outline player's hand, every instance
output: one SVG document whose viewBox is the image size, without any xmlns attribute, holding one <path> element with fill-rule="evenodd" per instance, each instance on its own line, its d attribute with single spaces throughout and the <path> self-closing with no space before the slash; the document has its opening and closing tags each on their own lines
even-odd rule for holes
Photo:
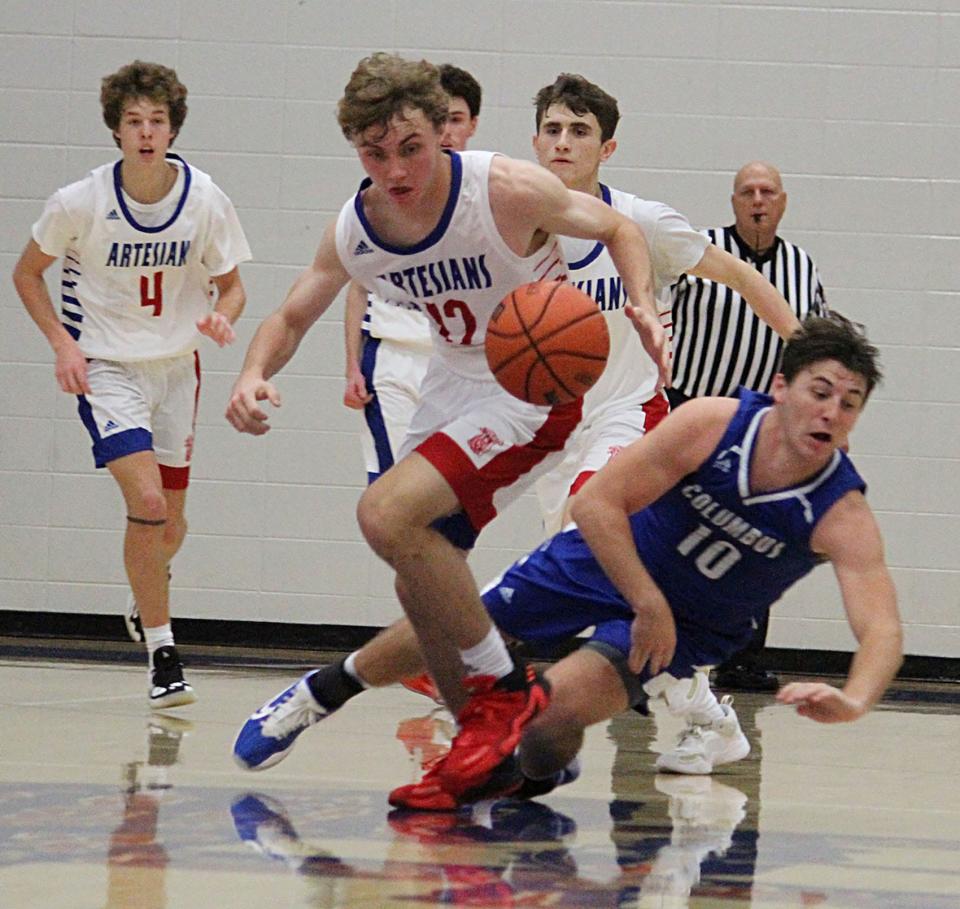
<svg viewBox="0 0 960 909">
<path fill-rule="evenodd" d="M 660 595 L 660 602 L 651 603 L 635 609 L 636 616 L 631 626 L 631 648 L 628 660 L 628 667 L 635 673 L 639 674 L 648 663 L 650 676 L 655 676 L 667 668 L 673 660 L 676 647 L 676 628 L 672 613 L 664 598 Z"/>
<path fill-rule="evenodd" d="M 197 321 L 196 325 L 200 333 L 210 338 L 222 348 L 235 340 L 236 334 L 228 318 L 218 311 L 211 311 Z"/>
<path fill-rule="evenodd" d="M 825 683 L 813 682 L 795 683 L 786 684 L 778 691 L 776 698 L 781 703 L 795 706 L 798 714 L 821 723 L 849 722 L 858 719 L 868 711 L 864 703 L 845 694 L 841 689 Z"/>
<path fill-rule="evenodd" d="M 68 343 L 64 344 L 57 349 L 55 368 L 55 375 L 60 388 L 64 392 L 77 395 L 91 393 L 88 378 L 87 360 L 75 341 L 71 337 Z"/>
<path fill-rule="evenodd" d="M 350 367 L 347 371 L 345 388 L 343 398 L 343 404 L 347 407 L 354 409 L 361 410 L 373 399 L 373 395 L 367 392 L 364 376 L 358 367 Z"/>
<path fill-rule="evenodd" d="M 266 433 L 270 428 L 268 421 L 269 416 L 257 403 L 266 400 L 275 407 L 281 407 L 281 398 L 273 384 L 262 378 L 242 374 L 235 383 L 225 416 L 237 431 L 258 435 Z"/>
<path fill-rule="evenodd" d="M 671 385 L 671 347 L 662 324 L 656 316 L 643 307 L 636 307 L 629 303 L 625 307 L 625 312 L 639 335 L 644 348 L 653 361 L 658 371 L 658 380 L 656 393 Z"/>
</svg>

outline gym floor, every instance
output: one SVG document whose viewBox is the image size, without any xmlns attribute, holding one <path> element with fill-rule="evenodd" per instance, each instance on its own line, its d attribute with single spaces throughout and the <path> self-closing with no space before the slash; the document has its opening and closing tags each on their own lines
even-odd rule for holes
<svg viewBox="0 0 960 909">
<path fill-rule="evenodd" d="M 367 692 L 305 734 L 281 765 L 257 774 L 238 769 L 230 755 L 233 737 L 246 716 L 301 674 L 303 666 L 188 666 L 199 701 L 189 707 L 154 714 L 145 703 L 146 669 L 118 662 L 84 661 L 66 651 L 66 658 L 4 657 L 0 661 L 3 737 L 0 746 L 0 904 L 6 909 L 176 909 L 324 907 L 406 907 L 438 904 L 540 907 L 836 907 L 944 909 L 960 906 L 960 688 L 955 684 L 898 682 L 880 707 L 858 723 L 827 727 L 804 720 L 766 695 L 738 695 L 734 703 L 753 749 L 748 758 L 704 778 L 656 774 L 654 753 L 671 746 L 680 726 L 660 709 L 649 719 L 630 712 L 590 731 L 579 780 L 534 802 L 502 800 L 452 814 L 392 812 L 385 799 L 389 789 L 419 777 L 422 763 L 443 749 L 453 731 L 448 714 L 431 702 L 400 688 Z"/>
</svg>

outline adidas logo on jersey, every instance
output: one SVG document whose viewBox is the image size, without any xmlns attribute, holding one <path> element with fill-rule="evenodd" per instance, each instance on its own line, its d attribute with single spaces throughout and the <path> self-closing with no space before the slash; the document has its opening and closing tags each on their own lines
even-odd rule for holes
<svg viewBox="0 0 960 909">
<path fill-rule="evenodd" d="M 373 253 L 373 250 L 362 238 L 355 248 L 353 254 L 356 256 Z"/>
<path fill-rule="evenodd" d="M 104 425 L 103 430 L 105 432 L 109 432 L 120 427 L 111 419 Z"/>
<path fill-rule="evenodd" d="M 106 216 L 106 220 L 120 220 L 120 217 L 116 209 L 112 209 Z"/>
</svg>

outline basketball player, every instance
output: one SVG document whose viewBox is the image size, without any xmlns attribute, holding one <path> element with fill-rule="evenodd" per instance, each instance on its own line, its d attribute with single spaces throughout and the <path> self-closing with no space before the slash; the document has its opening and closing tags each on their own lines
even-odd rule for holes
<svg viewBox="0 0 960 909">
<path fill-rule="evenodd" d="M 785 338 L 800 324 L 779 292 L 760 274 L 695 231 L 685 217 L 662 203 L 644 200 L 600 182 L 599 168 L 616 150 L 615 132 L 619 119 L 617 100 L 581 75 L 563 74 L 536 94 L 536 129 L 533 146 L 538 162 L 560 178 L 568 188 L 593 195 L 636 222 L 644 232 L 651 255 L 656 292 L 672 285 L 684 272 L 737 288 L 756 310 Z M 599 243 L 564 237 L 560 239 L 567 260 L 569 280 L 594 298 L 606 317 L 612 347 L 602 376 L 584 397 L 583 417 L 559 467 L 537 481 L 536 488 L 547 534 L 557 533 L 568 522 L 572 497 L 602 465 L 660 421 L 669 409 L 664 392 L 656 390 L 656 366 L 643 352 L 639 337 L 622 311 L 628 299 L 608 251 Z M 715 766 L 745 757 L 750 749 L 731 706 L 727 711 L 731 733 L 723 749 L 708 749 L 708 740 L 682 733 L 680 748 L 659 757 L 659 769 L 689 769 L 708 774 Z M 682 697 L 670 701 L 677 707 L 686 702 Z M 708 689 L 706 673 L 697 682 Z M 689 679 L 677 682 L 686 691 Z M 423 691 L 423 683 L 409 686 Z"/>
<path fill-rule="evenodd" d="M 536 131 L 532 144 L 538 162 L 560 178 L 568 188 L 593 195 L 639 224 L 649 246 L 657 294 L 686 273 L 737 288 L 758 314 L 786 340 L 800 324 L 781 294 L 760 274 L 740 260 L 712 244 L 689 224 L 685 217 L 662 203 L 644 200 L 600 182 L 599 169 L 618 148 L 614 135 L 620 117 L 616 99 L 581 75 L 563 73 L 536 94 Z M 594 298 L 605 315 L 612 345 L 604 373 L 584 397 L 583 419 L 566 451 L 562 466 L 539 480 L 536 485 L 547 533 L 554 534 L 568 521 L 571 498 L 598 468 L 663 418 L 669 407 L 664 393 L 656 390 L 656 367 L 640 348 L 639 337 L 622 311 L 628 297 L 607 250 L 599 243 L 564 237 L 560 238 L 568 265 L 568 280 Z"/>
<path fill-rule="evenodd" d="M 246 302 L 237 264 L 252 257 L 231 202 L 207 175 L 168 151 L 185 120 L 187 90 L 170 68 L 137 60 L 102 80 L 101 101 L 104 119 L 122 153 L 121 160 L 103 165 L 51 196 L 14 271 L 14 280 L 22 302 L 56 354 L 56 378 L 62 391 L 78 396 L 80 416 L 92 439 L 95 466 L 107 468 L 119 484 L 127 509 L 124 562 L 132 594 L 126 622 L 133 639 L 146 642 L 150 670 L 149 703 L 158 708 L 192 703 L 196 695 L 184 679 L 170 624 L 168 567 L 187 534 L 184 513 L 200 379 L 197 345 L 201 333 L 222 347 L 234 340 L 233 325 Z M 55 310 L 44 281 L 45 269 L 63 257 L 60 315 Z M 211 282 L 219 297 L 211 309 Z"/>
<path fill-rule="evenodd" d="M 366 292 L 358 282 L 352 281 L 348 289 L 344 321 L 346 356 L 346 386 L 343 399 L 345 406 L 364 410 L 365 423 L 361 443 L 369 483 L 393 464 L 420 398 L 420 388 L 433 349 L 430 327 L 423 313 Z M 445 148 L 463 152 L 477 127 L 482 95 L 481 86 L 470 73 L 451 64 L 443 64 L 438 67 L 440 82 L 449 97 L 447 120 L 441 144 Z"/>
<path fill-rule="evenodd" d="M 654 302 L 649 260 L 643 235 L 633 223 L 592 197 L 569 192 L 557 178 L 535 165 L 484 152 L 447 153 L 442 146 L 449 102 L 433 65 L 381 53 L 360 61 L 338 106 L 338 119 L 369 177 L 325 232 L 313 264 L 298 278 L 282 306 L 262 324 L 252 342 L 226 414 L 236 429 L 260 435 L 270 428 L 260 401 L 281 402 L 270 378 L 290 359 L 309 326 L 327 309 L 350 276 L 385 298 L 426 310 L 434 333 L 435 351 L 421 389 L 421 398 L 398 462 L 365 491 L 357 510 L 362 532 L 376 553 L 395 569 L 398 597 L 417 635 L 427 666 L 461 729 L 448 754 L 420 783 L 395 790 L 389 798 L 394 805 L 423 808 L 458 800 L 480 785 L 549 697 L 541 680 L 513 661 L 484 608 L 464 555 L 484 525 L 555 462 L 580 418 L 580 400 L 552 408 L 529 405 L 506 393 L 490 375 L 482 348 L 486 323 L 501 299 L 519 284 L 566 275 L 557 233 L 601 240 L 609 249 L 632 299 L 636 326 L 664 381 L 669 369 L 669 354 Z M 254 715 L 241 735 L 261 749 L 283 751 L 285 739 L 313 702 L 307 685 L 298 683 Z"/>
<path fill-rule="evenodd" d="M 479 788 L 459 801 L 508 793 L 533 796 L 571 778 L 585 728 L 649 697 L 690 698 L 708 735 L 726 736 L 724 711 L 696 682 L 695 667 L 720 661 L 752 634 L 752 621 L 823 560 L 832 563 L 858 649 L 843 687 L 818 682 L 790 683 L 779 690 L 778 700 L 819 723 L 849 722 L 862 717 L 879 700 L 902 660 L 902 632 L 878 526 L 864 496 L 865 485 L 843 449 L 879 376 L 876 350 L 853 324 L 834 313 L 828 318 L 810 317 L 786 344 L 771 396 L 742 389 L 740 398 L 702 398 L 683 406 L 601 469 L 576 496 L 572 509 L 577 526 L 560 533 L 513 566 L 483 592 L 483 602 L 504 633 L 524 642 L 550 644 L 596 626 L 587 644 L 545 671 L 552 692 L 549 706 L 526 726 L 519 751 L 521 775 L 510 757 Z M 360 649 L 348 673 L 342 661 L 311 673 L 302 684 L 311 693 L 310 718 L 288 726 L 282 748 L 261 752 L 255 770 L 275 764 L 290 750 L 302 730 L 333 712 L 361 689 L 392 684 L 421 662 L 411 628 L 400 622 Z M 437 798 L 433 807 L 454 807 L 456 800 Z M 694 680 L 683 693 L 673 683 L 682 678 Z"/>
<path fill-rule="evenodd" d="M 600 182 L 599 168 L 616 150 L 615 130 L 620 119 L 617 100 L 581 75 L 563 73 L 536 94 L 536 133 L 532 139 L 537 161 L 561 179 L 568 188 L 593 195 L 632 220 L 643 230 L 650 251 L 656 293 L 669 286 L 686 273 L 735 288 L 786 339 L 800 323 L 780 293 L 757 270 L 709 241 L 706 236 L 694 230 L 685 217 L 662 203 L 644 200 Z M 611 344 L 606 367 L 595 385 L 584 395 L 583 418 L 565 451 L 562 464 L 535 483 L 546 532 L 551 536 L 568 523 L 572 497 L 602 465 L 664 418 L 669 408 L 665 394 L 657 389 L 657 372 L 623 310 L 628 297 L 608 251 L 598 242 L 562 237 L 561 242 L 568 265 L 569 280 L 595 299 L 606 318 Z M 690 769 L 708 774 L 715 766 L 745 757 L 750 746 L 740 731 L 736 713 L 729 706 L 727 719 L 732 731 L 725 748 L 707 753 L 707 739 L 682 732 L 679 748 L 659 757 L 660 769 Z M 414 690 L 430 693 L 429 679 L 404 680 Z M 705 672 L 698 683 L 709 688 Z M 686 690 L 690 680 L 681 680 L 677 684 Z M 677 697 L 671 702 L 681 706 L 686 700 Z"/>
</svg>

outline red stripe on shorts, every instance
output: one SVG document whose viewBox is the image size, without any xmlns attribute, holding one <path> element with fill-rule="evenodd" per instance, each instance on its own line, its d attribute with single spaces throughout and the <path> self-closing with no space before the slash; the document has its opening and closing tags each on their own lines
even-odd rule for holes
<svg viewBox="0 0 960 909">
<path fill-rule="evenodd" d="M 159 465 L 163 488 L 171 490 L 182 490 L 188 488 L 190 470 L 189 466 L 183 467 L 171 467 L 163 465 Z"/>
<path fill-rule="evenodd" d="M 649 432 L 659 424 L 669 412 L 669 401 L 662 391 L 641 405 L 645 415 L 644 424 L 644 433 Z M 568 497 L 575 495 L 597 471 L 595 470 L 586 470 L 579 473 L 569 488 Z"/>
<path fill-rule="evenodd" d="M 454 491 L 474 529 L 478 532 L 497 515 L 492 499 L 497 491 L 510 486 L 540 463 L 548 455 L 561 450 L 580 421 L 582 413 L 582 398 L 551 409 L 545 421 L 530 442 L 521 446 L 513 446 L 495 457 L 479 469 L 454 440 L 442 432 L 435 433 L 414 449 L 424 457 L 438 470 Z"/>
</svg>

